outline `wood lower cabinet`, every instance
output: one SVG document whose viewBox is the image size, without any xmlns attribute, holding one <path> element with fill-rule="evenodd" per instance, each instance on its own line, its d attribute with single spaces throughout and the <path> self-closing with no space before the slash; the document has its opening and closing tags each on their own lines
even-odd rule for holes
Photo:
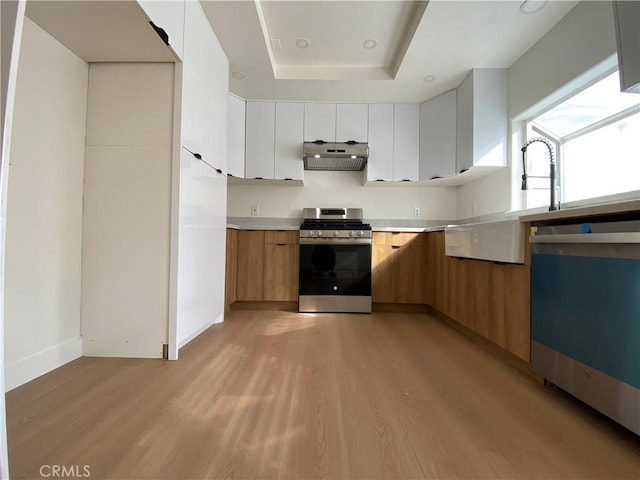
<svg viewBox="0 0 640 480">
<path fill-rule="evenodd" d="M 237 300 L 237 272 L 238 252 L 237 250 L 238 230 L 232 229 L 227 229 L 226 246 L 225 290 L 225 311 L 229 310 L 231 304 Z"/>
<path fill-rule="evenodd" d="M 426 284 L 424 271 L 425 255 L 425 237 L 421 234 L 398 232 L 374 232 L 373 236 L 372 259 L 372 301 L 380 303 L 425 303 L 426 298 L 425 291 Z"/>
<path fill-rule="evenodd" d="M 391 266 L 392 256 L 393 251 L 391 245 L 378 245 L 374 243 L 372 247 L 372 301 L 380 303 L 393 303 L 395 299 L 394 292 L 394 278 L 395 280 L 394 270 Z M 374 232 L 374 239 L 376 235 Z"/>
<path fill-rule="evenodd" d="M 377 303 L 426 304 L 515 355 L 527 361 L 530 357 L 530 276 L 530 265 L 505 264 L 446 256 L 444 232 L 416 233 L 374 232 L 372 251 L 372 300 Z M 299 248 L 297 231 L 231 231 L 227 231 L 227 260 L 228 270 L 236 270 L 235 291 L 232 271 L 227 272 L 226 306 L 236 301 L 296 301 L 298 297 Z M 232 250 L 237 243 L 237 254 Z"/>
<path fill-rule="evenodd" d="M 298 241 L 299 235 L 297 231 L 265 231 L 264 274 L 264 301 L 297 301 L 298 297 L 299 253 Z"/>
<path fill-rule="evenodd" d="M 235 301 L 297 301 L 298 295 L 298 264 L 299 260 L 298 243 L 299 231 L 253 230 L 238 230 L 237 235 L 237 261 L 236 292 Z"/>
<path fill-rule="evenodd" d="M 265 231 L 238 230 L 238 235 L 237 292 L 237 301 L 260 301 L 264 299 L 264 281 L 263 277 L 264 265 L 264 253 Z"/>
<path fill-rule="evenodd" d="M 491 303 L 492 307 L 491 326 L 489 333 L 489 339 L 518 356 L 528 361 L 530 360 L 530 265 L 521 265 L 507 264 L 505 265 L 494 265 L 491 274 Z"/>
<path fill-rule="evenodd" d="M 530 322 L 529 318 L 530 304 L 530 265 L 504 264 L 487 261 L 446 257 L 444 247 L 444 232 L 432 232 L 426 234 L 426 274 L 427 280 L 425 302 L 452 319 L 524 360 L 530 361 Z"/>
</svg>

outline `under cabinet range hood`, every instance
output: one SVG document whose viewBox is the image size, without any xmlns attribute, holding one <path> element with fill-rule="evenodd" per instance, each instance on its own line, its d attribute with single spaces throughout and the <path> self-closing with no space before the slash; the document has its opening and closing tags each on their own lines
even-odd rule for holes
<svg viewBox="0 0 640 480">
<path fill-rule="evenodd" d="M 317 141 L 313 142 L 304 142 L 303 147 L 304 170 L 331 171 L 362 171 L 367 163 L 369 151 L 368 144 L 351 141 L 343 143 Z"/>
</svg>

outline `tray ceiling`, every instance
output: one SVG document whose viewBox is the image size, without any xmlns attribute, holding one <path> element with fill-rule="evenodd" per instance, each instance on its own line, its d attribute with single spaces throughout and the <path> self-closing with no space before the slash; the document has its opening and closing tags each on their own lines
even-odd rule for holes
<svg viewBox="0 0 640 480">
<path fill-rule="evenodd" d="M 548 1 L 541 11 L 531 14 L 521 14 L 519 0 L 495 1 L 436 1 L 424 2 L 390 1 L 221 1 L 201 0 L 201 4 L 230 62 L 230 91 L 247 99 L 420 102 L 456 87 L 471 68 L 508 68 L 579 2 L 573 1 Z M 366 40 L 376 40 L 375 48 L 366 49 L 363 45 Z M 300 39 L 310 42 L 305 49 L 295 45 Z M 430 83 L 423 80 L 430 76 L 436 77 Z"/>
</svg>

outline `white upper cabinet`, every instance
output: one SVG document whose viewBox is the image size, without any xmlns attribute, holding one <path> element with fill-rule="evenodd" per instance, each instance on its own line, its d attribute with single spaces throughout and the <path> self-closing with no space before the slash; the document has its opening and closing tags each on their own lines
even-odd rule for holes
<svg viewBox="0 0 640 480">
<path fill-rule="evenodd" d="M 219 162 L 223 161 L 218 154 L 217 149 L 220 142 L 215 141 L 214 136 L 218 135 L 214 107 L 210 93 L 217 76 L 223 76 L 222 72 L 218 73 L 213 66 L 212 58 L 214 50 L 215 37 L 207 20 L 199 4 L 195 2 L 187 2 L 185 13 L 184 54 L 182 84 L 182 120 L 181 124 L 182 138 L 182 145 L 192 151 L 200 154 L 205 161 L 222 168 L 227 167 Z M 226 142 L 226 131 L 223 140 Z"/>
<path fill-rule="evenodd" d="M 640 93 L 640 43 L 638 40 L 640 37 L 640 4 L 637 2 L 619 2 L 613 2 L 614 17 L 615 21 L 619 71 L 620 79 L 620 90 L 631 93 Z"/>
<path fill-rule="evenodd" d="M 502 167 L 507 165 L 507 69 L 474 69 L 465 79 L 457 89 L 456 134 L 456 169 L 459 174 L 474 166 L 489 167 Z"/>
<path fill-rule="evenodd" d="M 245 174 L 245 101 L 232 95 L 228 95 L 227 114 L 228 154 L 228 161 L 227 170 L 229 174 L 235 177 L 244 178 Z"/>
<path fill-rule="evenodd" d="M 336 141 L 341 142 L 354 141 L 363 143 L 367 142 L 368 136 L 368 104 L 337 104 L 336 113 Z"/>
<path fill-rule="evenodd" d="M 336 104 L 332 103 L 305 103 L 304 122 L 304 141 L 311 142 L 318 140 L 322 140 L 326 142 L 332 142 L 336 141 Z"/>
<path fill-rule="evenodd" d="M 368 111 L 368 121 L 369 155 L 368 161 L 366 169 L 367 175 L 367 181 L 392 181 L 393 175 L 394 113 L 394 104 L 370 104 Z"/>
<path fill-rule="evenodd" d="M 419 170 L 419 105 L 403 104 L 394 104 L 393 165 L 393 181 L 417 181 Z"/>
<path fill-rule="evenodd" d="M 183 39 L 185 19 L 185 0 L 171 0 L 167 1 L 149 0 L 138 0 L 139 5 L 141 6 L 145 13 L 156 26 L 162 28 L 167 34 L 169 38 L 169 45 L 181 60 L 183 59 L 184 49 Z"/>
<path fill-rule="evenodd" d="M 432 99 L 420 105 L 420 157 L 419 176 L 420 180 L 426 180 L 454 175 L 456 171 L 456 90 L 451 90 Z"/>
<path fill-rule="evenodd" d="M 275 129 L 275 102 L 258 102 L 250 101 L 246 103 L 246 143 L 245 156 L 246 160 L 245 173 L 245 178 L 252 178 L 273 179 L 275 171 L 274 167 Z"/>
<path fill-rule="evenodd" d="M 305 107 L 304 103 L 290 103 L 276 102 L 275 123 L 275 179 L 303 180 L 303 161 L 302 157 L 303 131 L 304 113 Z"/>
</svg>

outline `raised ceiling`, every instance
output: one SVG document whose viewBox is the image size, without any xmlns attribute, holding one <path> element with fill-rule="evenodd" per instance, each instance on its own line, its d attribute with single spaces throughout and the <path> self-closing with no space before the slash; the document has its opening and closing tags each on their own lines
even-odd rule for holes
<svg viewBox="0 0 640 480">
<path fill-rule="evenodd" d="M 356 79 L 394 79 L 411 39 L 426 7 L 428 2 L 340 2 L 339 9 L 335 8 L 338 4 L 315 1 L 264 1 L 255 3 L 259 17 L 262 17 L 261 26 L 275 79 L 318 79 L 333 80 Z"/>
<path fill-rule="evenodd" d="M 387 1 L 267 1 L 219 1 L 201 0 L 201 4 L 230 62 L 230 72 L 240 72 L 244 78 L 230 77 L 230 91 L 246 99 L 419 102 L 456 87 L 471 68 L 508 68 L 579 2 L 573 1 L 549 1 L 538 13 L 524 14 L 520 12 L 521 0 L 493 1 L 433 1 L 427 2 Z M 365 40 L 376 40 L 375 49 L 364 49 Z M 307 48 L 296 47 L 296 40 L 309 40 Z M 423 80 L 430 75 L 436 79 L 428 83 Z"/>
</svg>

